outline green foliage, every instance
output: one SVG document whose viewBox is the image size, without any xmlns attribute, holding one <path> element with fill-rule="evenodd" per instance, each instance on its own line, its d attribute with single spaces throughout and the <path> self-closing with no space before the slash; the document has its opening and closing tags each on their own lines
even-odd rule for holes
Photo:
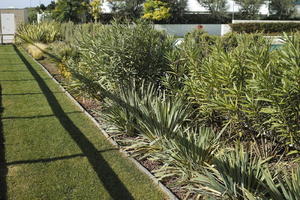
<svg viewBox="0 0 300 200">
<path fill-rule="evenodd" d="M 290 173 L 284 172 L 285 173 L 279 172 L 277 173 L 282 176 L 284 177 L 280 178 L 277 178 L 281 176 L 272 177 L 272 175 L 267 171 L 265 174 L 265 179 L 267 183 L 268 187 L 267 190 L 271 197 L 275 200 L 297 200 L 299 199 L 300 189 L 300 170 L 299 165 L 296 169 L 292 169 Z"/>
<path fill-rule="evenodd" d="M 73 22 L 70 22 L 66 23 L 62 23 L 60 26 L 60 30 L 59 30 L 63 41 L 69 43 L 71 43 L 75 45 L 75 41 L 78 39 L 82 38 L 85 34 L 89 34 L 93 35 L 97 32 L 102 28 L 103 28 L 103 25 L 98 23 L 92 23 L 78 24 L 74 24 Z"/>
<path fill-rule="evenodd" d="M 133 82 L 127 86 L 122 86 L 118 92 L 118 98 L 128 106 L 120 105 L 118 101 L 110 100 L 107 101 L 106 110 L 105 108 L 106 114 L 105 118 L 109 121 L 115 126 L 116 126 L 119 132 L 124 133 L 131 136 L 135 135 L 139 133 L 137 129 L 139 129 L 137 116 L 133 113 L 132 108 L 137 109 L 140 113 L 141 104 L 147 102 L 151 102 L 154 97 L 155 99 L 157 92 L 154 87 L 150 85 L 146 87 L 143 83 L 141 87 L 136 86 L 135 82 Z"/>
<path fill-rule="evenodd" d="M 193 179 L 193 181 L 197 182 L 201 185 L 198 191 L 207 195 L 212 195 L 219 199 L 248 199 L 249 193 L 257 199 L 257 198 L 265 196 L 266 197 L 264 193 L 266 193 L 264 179 L 264 161 L 252 156 L 251 154 L 245 153 L 243 147 L 236 146 L 234 150 L 223 155 L 214 160 L 214 165 L 209 166 L 202 171 L 203 175 L 200 175 Z"/>
<path fill-rule="evenodd" d="M 208 35 L 200 28 L 187 35 L 179 46 L 172 46 L 173 39 L 161 32 L 155 31 L 151 25 L 141 22 L 134 24 L 119 24 L 115 22 L 110 26 L 98 24 L 85 24 L 79 25 L 69 22 L 58 27 L 60 37 L 48 49 L 60 60 L 63 68 L 67 66 L 66 73 L 71 71 L 76 84 L 81 86 L 80 91 L 102 102 L 105 109 L 105 118 L 112 129 L 113 135 L 132 156 L 142 160 L 146 158 L 159 163 L 153 172 L 160 179 L 166 181 L 174 180 L 174 185 L 186 193 L 186 199 L 206 198 L 211 199 L 299 199 L 299 172 L 293 171 L 290 176 L 281 172 L 279 165 L 281 157 L 288 160 L 294 155 L 298 155 L 300 150 L 300 82 L 300 34 L 283 37 L 285 44 L 280 48 L 273 51 L 271 41 L 261 34 L 253 34 L 249 35 L 232 33 L 222 37 Z M 243 146 L 233 144 L 241 142 L 245 147 L 252 146 L 244 150 Z M 234 150 L 227 150 L 233 146 Z"/>
<path fill-rule="evenodd" d="M 270 7 L 271 12 L 274 14 L 277 19 L 287 19 L 291 17 L 294 14 L 295 10 L 295 0 L 271 0 Z"/>
<path fill-rule="evenodd" d="M 224 17 L 226 16 L 227 2 L 226 0 L 198 0 L 200 4 L 207 8 L 210 12 L 212 17 L 216 19 L 216 20 L 220 20 Z"/>
<path fill-rule="evenodd" d="M 37 22 L 37 18 L 38 10 L 35 8 L 28 8 L 28 22 L 31 23 Z"/>
<path fill-rule="evenodd" d="M 178 176 L 179 174 L 183 177 L 181 181 L 191 178 L 191 172 L 199 170 L 206 163 L 210 163 L 213 159 L 215 154 L 218 150 L 218 139 L 211 129 L 202 127 L 194 129 L 187 127 L 188 119 L 191 114 L 189 105 L 184 102 L 181 98 L 175 97 L 168 97 L 165 93 L 161 93 L 151 84 L 147 86 L 143 84 L 140 88 L 134 84 L 126 87 L 121 87 L 120 91 L 116 92 L 115 98 L 110 98 L 109 105 L 107 109 L 109 114 L 107 119 L 115 125 L 121 133 L 125 133 L 131 136 L 138 135 L 138 139 L 126 141 L 131 144 L 127 149 L 132 153 L 145 156 L 150 156 L 154 159 L 165 163 L 164 167 L 155 174 L 162 179 L 171 176 Z"/>
<path fill-rule="evenodd" d="M 167 3 L 163 2 L 159 0 L 147 0 L 144 4 L 144 14 L 142 17 L 142 18 L 157 21 L 163 20 L 167 19 L 171 17 L 170 10 Z"/>
<path fill-rule="evenodd" d="M 255 140 L 255 138 L 263 136 L 268 138 L 272 138 L 285 144 L 285 148 L 288 149 L 290 145 L 298 149 L 299 131 L 299 85 L 296 77 L 299 77 L 299 36 L 286 37 L 286 44 L 281 50 L 275 51 L 271 51 L 271 42 L 258 35 L 244 36 L 242 35 L 237 38 L 238 42 L 238 46 L 230 50 L 221 47 L 223 43 L 219 42 L 212 48 L 209 56 L 203 60 L 197 61 L 197 59 L 188 66 L 190 70 L 189 78 L 185 82 L 190 99 L 194 101 L 197 105 L 201 118 L 205 123 L 216 126 L 229 124 L 227 131 L 233 133 L 233 137 L 251 138 Z"/>
<path fill-rule="evenodd" d="M 262 5 L 265 1 L 263 0 L 235 0 L 236 3 L 241 7 L 240 11 L 239 11 L 242 18 L 245 19 L 255 19 L 257 18 L 259 14 L 259 10 Z"/>
<path fill-rule="evenodd" d="M 112 5 L 113 9 L 113 13 L 115 16 L 116 17 L 120 19 L 138 19 L 142 15 L 143 7 L 143 2 L 144 4 L 145 0 L 111 0 L 110 2 Z"/>
<path fill-rule="evenodd" d="M 87 5 L 89 1 L 87 0 L 82 1 L 80 0 L 60 0 L 56 3 L 55 8 L 55 9 L 53 12 L 53 18 L 58 21 L 63 22 L 73 21 L 74 22 L 85 22 L 87 13 L 88 13 L 88 9 L 86 5 Z"/>
<path fill-rule="evenodd" d="M 184 39 L 184 41 L 178 48 L 174 48 L 173 51 L 169 52 L 166 56 L 168 59 L 170 68 L 167 73 L 163 80 L 164 85 L 170 94 L 174 94 L 184 96 L 188 93 L 187 88 L 186 81 L 190 75 L 192 68 L 196 68 L 200 67 L 200 63 L 204 60 L 204 58 L 210 55 L 212 47 L 217 41 L 218 37 L 209 34 L 205 32 L 201 29 L 197 29 L 192 32 L 187 34 Z"/>
<path fill-rule="evenodd" d="M 18 40 L 22 42 L 35 42 L 50 43 L 55 41 L 59 39 L 60 38 L 60 34 L 59 30 L 60 24 L 59 24 L 55 22 L 42 22 L 44 23 L 36 24 L 23 24 L 18 27 L 17 34 Z"/>
<path fill-rule="evenodd" d="M 31 44 L 28 44 L 26 47 L 26 49 L 28 52 L 34 59 L 39 60 L 43 58 L 44 57 L 44 53 L 43 52 L 47 47 L 47 45 L 40 43 L 35 43 Z"/>
<path fill-rule="evenodd" d="M 171 16 L 167 21 L 171 21 L 176 23 L 177 22 L 181 20 L 185 20 L 185 16 L 184 16 L 188 0 L 175 0 L 177 1 L 169 0 L 161 0 L 164 2 L 168 3 L 168 4 L 170 8 L 170 12 Z"/>
<path fill-rule="evenodd" d="M 50 4 L 47 5 L 46 8 L 47 11 L 53 11 L 55 9 L 56 3 L 56 2 L 52 0 L 50 3 Z"/>
<path fill-rule="evenodd" d="M 164 150 L 159 154 L 154 155 L 166 165 L 158 170 L 156 175 L 162 179 L 168 177 L 180 176 L 180 182 L 186 184 L 186 183 L 190 184 L 192 179 L 198 172 L 202 171 L 204 166 L 205 166 L 209 163 L 211 164 L 220 149 L 220 143 L 219 139 L 211 128 L 203 127 L 200 127 L 192 129 L 181 129 L 177 136 L 172 139 L 167 139 L 163 141 L 162 145 Z"/>
<path fill-rule="evenodd" d="M 89 11 L 92 16 L 93 17 L 95 22 L 97 22 L 100 17 L 101 11 L 102 7 L 101 9 L 101 4 L 100 0 L 94 0 L 90 2 L 88 8 L 89 6 Z"/>
<path fill-rule="evenodd" d="M 239 33 L 254 33 L 258 32 L 269 33 L 275 33 L 292 32 L 299 31 L 300 29 L 300 23 L 297 23 L 288 22 L 284 23 L 242 23 L 230 24 L 232 31 Z"/>
<path fill-rule="evenodd" d="M 76 57 L 77 53 L 76 48 L 73 47 L 72 44 L 59 41 L 61 42 L 55 42 L 49 45 L 48 49 L 49 53 L 50 53 L 56 58 L 60 61 L 70 59 L 68 58 Z"/>
<path fill-rule="evenodd" d="M 74 60 L 70 65 L 76 71 L 92 80 L 100 82 L 104 86 L 108 88 L 116 88 L 117 84 L 125 83 L 132 79 L 141 80 L 145 79 L 157 84 L 159 79 L 168 68 L 167 63 L 167 59 L 163 56 L 172 48 L 172 41 L 168 36 L 155 30 L 152 26 L 145 23 L 139 23 L 134 25 L 113 23 L 111 26 L 103 26 L 99 28 L 95 34 L 83 34 L 76 45 L 79 51 L 80 55 L 78 60 Z"/>
<path fill-rule="evenodd" d="M 188 41 L 193 40 L 198 46 L 199 47 L 203 50 L 210 47 L 211 46 L 215 45 L 218 38 L 217 36 L 211 35 L 206 32 L 201 28 L 197 29 L 196 29 L 190 33 L 186 34 L 185 36 L 185 40 Z"/>
</svg>

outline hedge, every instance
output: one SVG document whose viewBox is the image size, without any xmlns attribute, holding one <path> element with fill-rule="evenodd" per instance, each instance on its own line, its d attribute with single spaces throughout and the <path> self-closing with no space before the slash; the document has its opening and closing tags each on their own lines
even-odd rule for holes
<svg viewBox="0 0 300 200">
<path fill-rule="evenodd" d="M 257 32 L 268 33 L 273 33 L 292 32 L 299 31 L 300 29 L 300 23 L 286 22 L 288 23 L 282 22 L 280 23 L 244 23 L 230 24 L 231 27 L 233 32 L 242 33 L 253 33 Z"/>
</svg>

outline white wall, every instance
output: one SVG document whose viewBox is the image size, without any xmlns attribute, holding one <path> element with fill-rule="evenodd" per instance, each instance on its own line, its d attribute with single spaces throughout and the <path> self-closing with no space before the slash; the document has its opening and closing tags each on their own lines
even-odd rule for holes
<svg viewBox="0 0 300 200">
<path fill-rule="evenodd" d="M 102 13 L 111 13 L 112 11 L 112 4 L 110 4 L 108 0 L 103 0 L 102 3 L 101 7 L 102 9 Z"/>
<path fill-rule="evenodd" d="M 156 24 L 154 25 L 155 29 L 160 30 L 166 31 L 169 34 L 182 37 L 189 32 L 190 32 L 196 29 L 200 24 Z M 212 35 L 223 35 L 231 31 L 229 25 L 221 24 L 201 24 L 201 26 L 203 26 L 203 30 L 207 32 Z"/>
<path fill-rule="evenodd" d="M 295 7 L 296 9 L 296 15 L 299 16 L 300 14 L 300 5 L 297 4 Z"/>
<path fill-rule="evenodd" d="M 0 43 L 13 43 L 14 39 L 14 35 L 16 31 L 16 27 L 15 18 L 16 17 L 14 13 L 1 13 L 0 15 L 1 25 L 0 29 L 1 29 L 0 33 L 1 33 L 0 36 Z M 1 35 L 1 34 L 5 34 L 3 35 Z"/>
</svg>

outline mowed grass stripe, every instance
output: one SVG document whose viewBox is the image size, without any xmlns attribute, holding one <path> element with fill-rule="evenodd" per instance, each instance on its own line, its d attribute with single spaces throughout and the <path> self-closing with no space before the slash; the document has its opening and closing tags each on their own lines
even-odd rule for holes
<svg viewBox="0 0 300 200">
<path fill-rule="evenodd" d="M 0 46 L 0 63 L 1 107 L 0 114 L 1 118 L 0 127 L 0 155 L 1 169 L 0 196 L 10 199 L 92 199 L 164 199 L 164 195 L 152 182 L 146 175 L 141 172 L 127 159 L 122 156 L 106 139 L 96 127 L 72 102 L 24 51 L 16 49 L 12 46 Z"/>
</svg>

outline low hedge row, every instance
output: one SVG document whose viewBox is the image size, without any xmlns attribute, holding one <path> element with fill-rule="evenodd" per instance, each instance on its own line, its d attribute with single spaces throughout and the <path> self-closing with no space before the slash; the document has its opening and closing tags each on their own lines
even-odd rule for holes
<svg viewBox="0 0 300 200">
<path fill-rule="evenodd" d="M 229 25 L 231 26 L 233 32 L 242 33 L 253 33 L 258 32 L 269 33 L 273 33 L 292 32 L 299 31 L 300 29 L 300 23 L 287 22 L 275 23 L 267 23 L 263 22 L 265 23 L 241 23 L 233 24 Z"/>
</svg>

